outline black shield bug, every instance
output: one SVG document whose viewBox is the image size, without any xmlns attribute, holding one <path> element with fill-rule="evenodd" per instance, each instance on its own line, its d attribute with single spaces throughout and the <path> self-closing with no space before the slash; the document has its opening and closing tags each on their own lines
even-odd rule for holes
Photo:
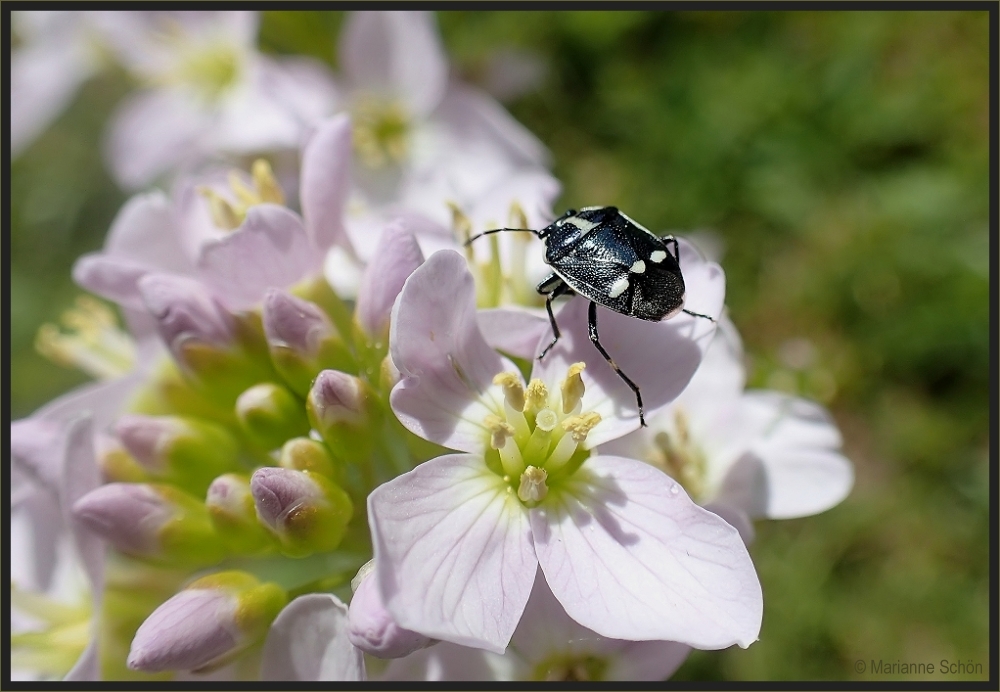
<svg viewBox="0 0 1000 692">
<path fill-rule="evenodd" d="M 554 271 L 537 285 L 536 291 L 546 297 L 546 308 L 553 333 L 552 339 L 539 356 L 541 360 L 559 340 L 560 334 L 551 306 L 554 298 L 578 294 L 590 300 L 588 319 L 589 336 L 594 345 L 617 374 L 634 391 L 642 427 L 646 426 L 640 389 L 617 365 L 599 341 L 596 306 L 601 305 L 616 312 L 648 321 L 661 321 L 682 312 L 716 322 L 713 317 L 684 309 L 685 286 L 679 263 L 678 242 L 673 236 L 658 237 L 614 207 L 586 207 L 579 210 L 568 210 L 551 224 L 540 230 L 500 228 L 486 231 L 470 238 L 466 244 L 488 234 L 517 231 L 533 233 L 545 243 L 545 261 Z"/>
</svg>

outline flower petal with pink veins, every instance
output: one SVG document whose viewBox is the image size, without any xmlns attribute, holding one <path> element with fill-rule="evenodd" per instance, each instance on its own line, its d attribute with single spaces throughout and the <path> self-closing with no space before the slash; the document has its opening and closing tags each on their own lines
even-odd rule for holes
<svg viewBox="0 0 1000 692">
<path fill-rule="evenodd" d="M 516 371 L 515 366 L 498 355 L 486 342 L 478 328 L 476 312 L 474 282 L 463 257 L 454 251 L 441 251 L 433 255 L 407 279 L 393 309 L 390 331 L 390 351 L 393 362 L 403 376 L 391 393 L 392 408 L 403 425 L 419 436 L 450 448 L 468 452 L 483 452 L 490 436 L 482 423 L 488 414 L 504 411 L 502 393 L 491 382 L 500 371 Z"/>
<path fill-rule="evenodd" d="M 303 279 L 310 273 L 318 270 L 322 260 L 311 245 L 298 215 L 281 206 L 270 204 L 260 204 L 249 208 L 245 221 L 239 228 L 221 239 L 207 242 L 203 247 L 197 264 L 204 282 L 214 288 L 230 309 L 244 309 L 260 302 L 269 288 L 283 289 Z"/>
<path fill-rule="evenodd" d="M 529 513 L 537 558 L 553 593 L 574 620 L 604 636 L 632 640 L 670 640 L 705 649 L 718 649 L 737 644 L 745 648 L 757 639 L 762 617 L 762 596 L 758 577 L 739 533 L 720 518 L 693 503 L 679 485 L 657 469 L 638 461 L 619 457 L 596 456 L 588 459 L 563 491 Z"/>
<path fill-rule="evenodd" d="M 425 462 L 412 471 L 378 487 L 369 497 L 369 512 L 379 584 L 386 607 L 400 626 L 434 638 L 502 653 L 509 642 L 528 599 L 537 566 L 526 511 L 504 481 L 487 468 L 484 459 L 477 455 L 448 455 Z"/>
</svg>

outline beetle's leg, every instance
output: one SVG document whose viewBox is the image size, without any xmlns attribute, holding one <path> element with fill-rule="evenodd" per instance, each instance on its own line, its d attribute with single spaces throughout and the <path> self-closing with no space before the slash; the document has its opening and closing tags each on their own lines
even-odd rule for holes
<svg viewBox="0 0 1000 692">
<path fill-rule="evenodd" d="M 564 295 L 572 295 L 573 291 L 569 287 L 559 276 L 554 273 L 547 277 L 537 286 L 536 290 L 541 294 L 546 296 L 546 309 L 554 336 L 550 343 L 546 346 L 538 357 L 538 360 L 542 360 L 545 356 L 557 342 L 561 335 L 553 313 L 551 305 L 553 300 L 558 297 Z"/>
<path fill-rule="evenodd" d="M 708 315 L 703 314 L 694 312 L 686 309 L 682 309 L 682 312 L 692 316 L 707 319 L 716 324 L 716 319 Z"/>
<path fill-rule="evenodd" d="M 600 342 L 598 332 L 596 305 L 592 300 L 589 307 L 588 322 L 589 335 L 590 339 L 598 350 L 620 378 L 631 388 L 635 395 L 640 419 L 641 427 L 647 427 L 644 417 L 644 410 L 640 391 L 637 385 L 627 376 L 622 371 L 610 356 Z"/>
</svg>

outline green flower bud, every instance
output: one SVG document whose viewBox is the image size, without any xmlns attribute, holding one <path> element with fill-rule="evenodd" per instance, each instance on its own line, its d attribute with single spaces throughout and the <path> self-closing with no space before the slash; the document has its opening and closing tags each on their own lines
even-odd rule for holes
<svg viewBox="0 0 1000 692">
<path fill-rule="evenodd" d="M 123 446 L 146 472 L 153 478 L 170 481 L 200 496 L 217 475 L 238 468 L 238 444 L 232 434 L 223 427 L 199 419 L 176 416 L 153 416 L 126 414 L 116 422 L 115 431 Z"/>
<path fill-rule="evenodd" d="M 307 399 L 307 410 L 309 422 L 324 438 L 333 454 L 350 463 L 364 463 L 370 458 L 373 448 L 378 408 L 376 404 L 376 396 L 370 385 L 358 378 L 336 370 L 325 370 L 317 376 Z"/>
<path fill-rule="evenodd" d="M 113 546 L 124 553 L 163 564 L 196 566 L 214 563 L 227 556 L 227 548 L 210 521 L 207 509 L 202 502 L 174 486 L 155 484 L 109 483 L 98 487 L 85 495 L 73 505 L 73 515 L 89 529 L 104 538 Z"/>
<path fill-rule="evenodd" d="M 343 468 L 334 460 L 325 444 L 307 437 L 298 437 L 287 441 L 282 448 L 279 460 L 279 467 L 293 470 L 308 471 L 322 475 L 340 484 L 343 479 Z"/>
<path fill-rule="evenodd" d="M 234 553 L 255 554 L 273 549 L 274 543 L 272 536 L 257 520 L 255 505 L 250 486 L 250 476 L 243 474 L 230 473 L 218 477 L 209 486 L 206 498 L 206 506 L 213 525 L 218 533 Z"/>
<path fill-rule="evenodd" d="M 303 405 L 289 390 L 281 385 L 270 382 L 264 382 L 249 388 L 238 397 L 236 403 L 236 414 L 243 430 L 256 444 L 268 450 L 278 448 L 289 438 L 308 434 L 309 425 Z"/>
</svg>

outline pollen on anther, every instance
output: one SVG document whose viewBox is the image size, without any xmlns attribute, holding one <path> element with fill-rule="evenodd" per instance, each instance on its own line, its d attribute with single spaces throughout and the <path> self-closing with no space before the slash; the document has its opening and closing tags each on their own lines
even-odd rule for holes
<svg viewBox="0 0 1000 692">
<path fill-rule="evenodd" d="M 506 401 L 514 409 L 518 411 L 523 411 L 525 400 L 524 388 L 520 376 L 512 372 L 501 372 L 494 377 L 493 383 L 502 387 Z"/>
<path fill-rule="evenodd" d="M 650 256 L 650 260 L 654 263 L 659 263 L 663 261 L 666 257 L 666 252 L 662 250 L 657 250 L 652 252 Z"/>
<path fill-rule="evenodd" d="M 513 436 L 515 432 L 514 428 L 507 422 L 496 415 L 490 414 L 484 420 L 484 424 L 491 435 L 491 447 L 498 450 L 504 447 L 508 436 Z"/>
<path fill-rule="evenodd" d="M 608 297 L 612 298 L 616 298 L 622 294 L 629 286 L 629 281 L 625 276 L 615 281 L 612 285 L 608 293 Z"/>
<path fill-rule="evenodd" d="M 573 440 L 579 444 L 585 441 L 590 431 L 601 421 L 601 417 L 599 413 L 591 411 L 586 413 L 572 416 L 566 419 L 562 422 L 563 428 L 572 435 Z"/>
<path fill-rule="evenodd" d="M 546 484 L 547 472 L 543 469 L 533 466 L 528 466 L 522 474 L 520 480 L 519 488 L 517 493 L 522 502 L 538 502 L 545 498 L 548 489 Z"/>
</svg>

